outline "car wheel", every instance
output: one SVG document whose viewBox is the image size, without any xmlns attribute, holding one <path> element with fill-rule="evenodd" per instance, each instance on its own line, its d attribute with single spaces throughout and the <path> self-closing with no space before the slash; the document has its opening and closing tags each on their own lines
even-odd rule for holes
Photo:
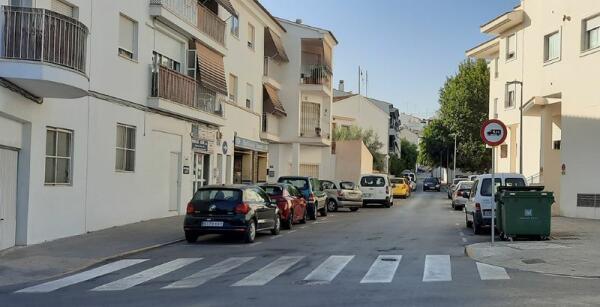
<svg viewBox="0 0 600 307">
<path fill-rule="evenodd" d="M 274 221 L 275 225 L 274 226 L 272 230 L 271 228 L 271 234 L 274 235 L 278 235 L 280 233 L 281 227 L 281 221 L 279 217 L 277 216 Z"/>
<path fill-rule="evenodd" d="M 331 212 L 335 212 L 338 211 L 337 204 L 334 199 L 330 199 L 327 204 L 327 211 Z"/>
<path fill-rule="evenodd" d="M 473 221 L 472 225 L 474 233 L 474 234 L 478 235 L 482 233 L 482 228 L 477 221 L 477 220 L 473 214 Z"/>
<path fill-rule="evenodd" d="M 305 206 L 304 210 L 303 217 L 299 222 L 301 224 L 306 224 L 308 217 L 307 210 Z"/>
<path fill-rule="evenodd" d="M 288 219 L 285 221 L 284 221 L 283 225 L 285 229 L 290 230 L 292 229 L 293 225 L 294 212 L 292 211 L 291 210 Z"/>
<path fill-rule="evenodd" d="M 319 210 L 320 216 L 324 217 L 328 215 L 327 205 L 325 206 Z"/>
<path fill-rule="evenodd" d="M 359 210 L 359 208 L 357 207 L 353 208 L 350 208 L 351 212 L 355 212 Z"/>
<path fill-rule="evenodd" d="M 465 214 L 465 225 L 467 228 L 471 228 L 472 225 L 473 227 L 473 222 L 469 221 L 469 213 L 468 215 L 466 211 Z"/>
<path fill-rule="evenodd" d="M 249 226 L 248 226 L 244 236 L 245 236 L 244 239 L 246 243 L 253 243 L 255 239 L 256 235 L 256 223 L 253 221 L 252 220 Z"/>
<path fill-rule="evenodd" d="M 386 202 L 384 206 L 386 208 L 390 208 L 391 206 L 392 205 L 388 202 Z"/>
<path fill-rule="evenodd" d="M 314 203 L 309 213 L 309 219 L 312 220 L 316 220 L 317 218 L 317 203 Z"/>
<path fill-rule="evenodd" d="M 195 243 L 197 241 L 198 235 L 199 234 L 189 231 L 185 231 L 185 238 L 188 243 Z"/>
</svg>

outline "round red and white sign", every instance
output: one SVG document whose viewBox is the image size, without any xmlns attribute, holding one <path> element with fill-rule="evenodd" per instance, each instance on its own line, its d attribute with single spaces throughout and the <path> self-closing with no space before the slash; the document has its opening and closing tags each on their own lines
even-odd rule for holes
<svg viewBox="0 0 600 307">
<path fill-rule="evenodd" d="M 495 119 L 491 119 L 484 122 L 481 129 L 481 136 L 483 141 L 487 144 L 494 147 L 503 144 L 507 136 L 507 129 L 503 122 Z"/>
</svg>

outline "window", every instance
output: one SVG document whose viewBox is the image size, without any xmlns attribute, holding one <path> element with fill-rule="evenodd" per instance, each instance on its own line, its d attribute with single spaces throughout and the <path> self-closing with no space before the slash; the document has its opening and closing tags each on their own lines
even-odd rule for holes
<svg viewBox="0 0 600 307">
<path fill-rule="evenodd" d="M 561 148 L 561 140 L 556 140 L 554 141 L 553 142 L 553 149 L 556 150 L 560 150 Z"/>
<path fill-rule="evenodd" d="M 584 39 L 584 45 L 583 51 L 585 51 L 599 47 L 600 47 L 600 15 L 587 19 L 583 21 Z"/>
<path fill-rule="evenodd" d="M 508 36 L 506 40 L 506 60 L 510 60 L 516 58 L 516 34 L 511 34 L 513 35 Z"/>
<path fill-rule="evenodd" d="M 118 124 L 117 127 L 116 154 L 116 161 L 115 166 L 117 171 L 131 172 L 135 171 L 135 159 L 136 137 L 136 128 L 133 126 Z"/>
<path fill-rule="evenodd" d="M 254 49 L 255 47 L 255 28 L 252 24 L 248 24 L 248 41 L 247 43 L 249 48 Z"/>
<path fill-rule="evenodd" d="M 251 109 L 253 108 L 254 92 L 253 85 L 248 83 L 246 86 L 246 108 Z"/>
<path fill-rule="evenodd" d="M 22 7 L 32 7 L 32 0 L 11 0 L 10 3 L 11 6 Z"/>
<path fill-rule="evenodd" d="M 507 97 L 505 103 L 505 108 L 511 108 L 515 106 L 515 91 L 513 90 L 509 90 L 507 94 Z"/>
<path fill-rule="evenodd" d="M 67 185 L 72 183 L 71 166 L 72 160 L 72 140 L 73 132 L 69 130 L 47 127 L 46 145 L 45 178 L 45 184 L 50 185 Z"/>
<path fill-rule="evenodd" d="M 180 72 L 181 67 L 181 63 L 159 53 L 155 51 L 153 51 L 153 63 L 156 63 L 160 65 L 176 71 Z"/>
<path fill-rule="evenodd" d="M 59 0 L 52 0 L 51 5 L 51 9 L 56 12 L 69 17 L 73 18 L 77 18 L 76 9 L 71 5 L 63 1 Z"/>
<path fill-rule="evenodd" d="M 332 190 L 337 189 L 336 184 L 330 181 L 321 181 L 321 186 L 322 190 Z"/>
<path fill-rule="evenodd" d="M 500 157 L 503 158 L 507 158 L 508 156 L 508 145 L 504 144 L 500 146 Z"/>
<path fill-rule="evenodd" d="M 499 65 L 498 67 L 499 58 L 495 58 L 493 62 L 494 68 L 494 78 L 498 78 L 499 76 Z"/>
<path fill-rule="evenodd" d="M 236 75 L 230 74 L 229 77 L 229 86 L 230 90 L 229 97 L 230 101 L 235 102 L 237 102 L 238 90 L 238 79 Z"/>
<path fill-rule="evenodd" d="M 301 135 L 305 137 L 309 137 L 320 136 L 320 104 L 309 102 L 302 102 L 301 111 Z"/>
<path fill-rule="evenodd" d="M 131 59 L 137 59 L 137 23 L 131 19 L 123 15 L 119 15 L 119 55 Z"/>
<path fill-rule="evenodd" d="M 376 176 L 366 176 L 361 178 L 360 186 L 364 187 L 384 187 L 386 184 L 384 177 Z"/>
<path fill-rule="evenodd" d="M 232 15 L 231 18 L 231 26 L 230 31 L 233 36 L 239 38 L 239 17 L 234 15 Z"/>
<path fill-rule="evenodd" d="M 491 178 L 487 178 L 482 180 L 481 189 L 481 196 L 492 196 Z M 495 183 L 496 189 L 497 191 L 497 187 L 502 185 L 502 183 L 500 178 L 495 178 Z"/>
<path fill-rule="evenodd" d="M 559 58 L 561 53 L 560 46 L 561 45 L 560 32 L 557 31 L 544 37 L 544 61 L 546 62 L 554 60 Z"/>
</svg>

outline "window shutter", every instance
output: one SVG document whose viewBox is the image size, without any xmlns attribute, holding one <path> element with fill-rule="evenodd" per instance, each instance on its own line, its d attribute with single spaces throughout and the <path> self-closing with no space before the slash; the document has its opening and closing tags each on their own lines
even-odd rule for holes
<svg viewBox="0 0 600 307">
<path fill-rule="evenodd" d="M 51 9 L 56 12 L 69 17 L 74 18 L 74 7 L 62 1 L 58 0 L 52 0 L 51 5 Z"/>
<path fill-rule="evenodd" d="M 586 23 L 586 31 L 590 31 L 596 28 L 599 28 L 600 26 L 600 16 L 598 16 L 587 20 Z"/>
<path fill-rule="evenodd" d="M 133 53 L 134 51 L 134 46 L 133 46 L 135 26 L 133 21 L 126 17 L 121 15 L 120 17 L 119 30 L 119 47 Z"/>
</svg>

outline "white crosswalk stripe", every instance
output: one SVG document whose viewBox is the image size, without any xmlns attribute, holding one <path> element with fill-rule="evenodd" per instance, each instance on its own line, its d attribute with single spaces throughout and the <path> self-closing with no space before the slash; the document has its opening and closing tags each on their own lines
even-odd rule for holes
<svg viewBox="0 0 600 307">
<path fill-rule="evenodd" d="M 392 282 L 393 278 L 402 258 L 402 255 L 380 255 L 374 262 L 367 273 L 363 278 L 360 283 L 388 283 Z"/>
<path fill-rule="evenodd" d="M 197 287 L 230 271 L 240 266 L 255 258 L 253 257 L 233 257 L 225 260 L 200 271 L 181 280 L 174 282 L 162 288 L 165 289 L 177 289 L 192 288 Z"/>
<path fill-rule="evenodd" d="M 504 268 L 477 262 L 476 264 L 481 280 L 505 280 L 510 279 L 509 275 L 508 274 Z"/>
<path fill-rule="evenodd" d="M 20 290 L 16 293 L 44 293 L 49 292 L 79 283 L 101 276 L 123 269 L 148 260 L 149 259 L 125 259 L 110 263 L 94 269 L 89 270 L 56 280 L 45 283 Z"/>
<path fill-rule="evenodd" d="M 328 283 L 332 281 L 352 259 L 353 259 L 354 255 L 350 256 L 331 256 L 315 269 L 311 273 L 305 277 L 305 281 L 321 283 Z"/>
<path fill-rule="evenodd" d="M 234 286 L 261 286 L 266 284 L 275 278 L 300 261 L 304 256 L 284 256 L 277 259 L 271 263 L 261 269 L 241 280 L 232 285 Z"/>
<path fill-rule="evenodd" d="M 449 255 L 426 255 L 423 277 L 423 282 L 431 282 L 450 281 L 452 280 L 451 271 L 451 264 Z"/>
<path fill-rule="evenodd" d="M 124 290 L 172 272 L 202 259 L 203 258 L 181 258 L 165 263 L 124 278 L 92 289 L 92 291 L 115 291 Z"/>
</svg>

